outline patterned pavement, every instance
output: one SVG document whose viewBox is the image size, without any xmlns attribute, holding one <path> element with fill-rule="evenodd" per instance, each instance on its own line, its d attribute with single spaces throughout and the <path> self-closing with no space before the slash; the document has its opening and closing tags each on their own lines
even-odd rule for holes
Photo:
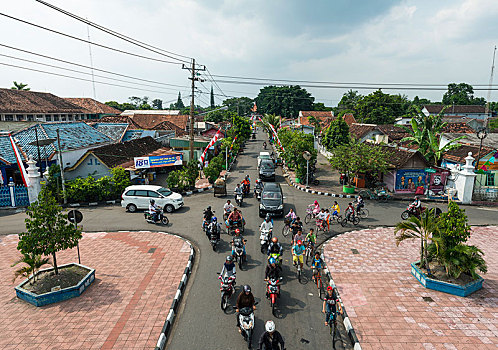
<svg viewBox="0 0 498 350">
<path fill-rule="evenodd" d="M 484 251 L 488 268 L 483 289 L 466 298 L 458 297 L 424 288 L 411 274 L 409 262 L 417 261 L 419 241 L 404 241 L 398 248 L 395 244 L 393 228 L 379 228 L 350 232 L 331 239 L 324 246 L 324 253 L 327 264 L 340 293 L 363 349 L 443 349 L 447 350 L 458 349 L 498 349 L 498 252 L 498 227 L 474 227 L 472 236 L 468 243 L 476 245 Z M 425 301 L 422 297 L 430 297 L 433 301 Z"/>
<path fill-rule="evenodd" d="M 16 235 L 0 236 L 0 349 L 154 349 L 190 254 L 190 245 L 176 236 L 147 232 L 101 232 L 99 233 L 84 233 L 80 244 L 81 260 L 82 264 L 96 269 L 96 280 L 80 297 L 38 308 L 16 298 L 13 287 L 22 280 L 12 281 L 14 268 L 10 266 L 20 255 L 16 248 L 18 239 Z M 77 253 L 75 248 L 57 254 L 58 265 L 77 261 Z"/>
</svg>

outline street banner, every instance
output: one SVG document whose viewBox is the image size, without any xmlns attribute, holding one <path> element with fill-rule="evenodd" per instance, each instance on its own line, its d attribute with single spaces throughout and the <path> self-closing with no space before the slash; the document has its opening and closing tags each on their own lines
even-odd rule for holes
<svg viewBox="0 0 498 350">
<path fill-rule="evenodd" d="M 19 169 L 25 186 L 28 187 L 30 184 L 29 178 L 28 178 L 26 170 L 23 164 L 23 162 L 16 144 L 15 143 L 13 137 L 9 134 L 10 141 L 12 146 Z"/>
<path fill-rule="evenodd" d="M 134 164 L 136 169 L 145 169 L 150 168 L 167 166 L 182 165 L 183 163 L 182 154 L 174 154 L 170 155 L 155 156 L 145 157 L 134 157 Z"/>
<path fill-rule="evenodd" d="M 215 144 L 222 135 L 221 130 L 221 128 L 220 128 L 213 137 L 208 145 L 205 149 L 199 160 L 203 165 L 204 163 L 205 157 L 208 150 L 211 147 Z"/>
</svg>

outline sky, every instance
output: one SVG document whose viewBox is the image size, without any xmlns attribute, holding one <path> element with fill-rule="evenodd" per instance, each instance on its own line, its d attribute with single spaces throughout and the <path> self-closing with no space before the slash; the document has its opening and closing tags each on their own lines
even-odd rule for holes
<svg viewBox="0 0 498 350">
<path fill-rule="evenodd" d="M 447 84 L 453 82 L 465 82 L 485 89 L 489 82 L 494 47 L 498 42 L 498 0 L 363 0 L 202 0 L 45 0 L 56 6 L 120 33 L 162 49 L 193 58 L 209 70 L 200 74 L 206 81 L 198 84 L 196 105 L 207 106 L 212 83 L 208 74 L 264 78 L 350 83 L 334 89 L 307 88 L 317 100 L 334 107 L 352 83 L 375 83 Z M 122 83 L 95 76 L 95 81 L 128 86 L 121 87 L 96 83 L 94 92 L 90 69 L 72 66 L 0 46 L 0 54 L 41 62 L 37 64 L 0 55 L 0 87 L 10 88 L 13 81 L 27 83 L 32 90 L 47 92 L 63 97 L 94 97 L 103 102 L 112 100 L 124 102 L 131 96 L 145 96 L 162 99 L 166 106 L 175 101 L 180 91 L 186 105 L 190 94 L 189 70 L 182 69 L 181 62 L 173 64 L 143 59 L 92 46 L 91 52 L 88 44 L 39 29 L 0 15 L 1 44 L 112 72 L 170 85 L 162 85 L 94 72 L 99 75 L 130 81 Z M 8 15 L 81 38 L 122 50 L 162 60 L 172 60 L 121 40 L 58 12 L 34 0 L 2 1 L 0 13 Z M 227 97 L 239 96 L 255 97 L 262 86 L 218 82 L 214 87 L 218 104 Z M 410 98 L 417 96 L 440 101 L 444 91 L 390 90 L 383 88 L 384 92 L 405 94 Z M 77 80 L 9 66 L 5 64 L 30 68 L 85 79 Z M 46 64 L 77 70 L 84 73 L 60 70 Z M 487 90 L 476 91 L 476 96 L 487 97 Z M 491 100 L 498 101 L 498 91 L 492 91 Z M 358 90 L 364 95 L 373 90 Z"/>
</svg>

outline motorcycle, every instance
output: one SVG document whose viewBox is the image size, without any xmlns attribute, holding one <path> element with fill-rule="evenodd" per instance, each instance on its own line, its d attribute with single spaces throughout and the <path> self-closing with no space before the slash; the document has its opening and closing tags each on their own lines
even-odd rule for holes
<svg viewBox="0 0 498 350">
<path fill-rule="evenodd" d="M 154 220 L 154 217 L 152 212 L 146 211 L 145 210 L 144 215 L 146 222 L 156 224 L 160 223 L 164 225 L 168 225 L 169 223 L 169 219 L 164 215 L 162 210 L 159 210 L 157 214 L 157 221 Z"/>
<path fill-rule="evenodd" d="M 264 151 L 265 150 L 267 149 L 267 145 L 265 141 L 263 144 Z"/>
<path fill-rule="evenodd" d="M 244 196 L 248 196 L 250 192 L 250 184 L 243 184 L 242 187 L 242 191 Z"/>
<path fill-rule="evenodd" d="M 220 283 L 221 303 L 221 310 L 226 311 L 230 297 L 232 296 L 235 290 L 234 287 L 236 282 L 234 281 L 236 280 L 235 276 L 230 276 L 224 275 L 226 276 L 219 276 L 218 279 L 220 279 Z M 219 275 L 219 271 L 217 274 Z"/>
<path fill-rule="evenodd" d="M 272 278 L 267 281 L 267 296 L 270 302 L 270 304 L 272 309 L 272 313 L 275 317 L 276 301 L 280 294 L 280 282 L 282 281 L 282 277 L 278 278 L 280 279 Z"/>
<path fill-rule="evenodd" d="M 319 180 L 317 179 L 314 171 L 310 171 L 308 175 L 308 183 L 314 185 L 314 186 L 318 186 L 319 184 Z"/>
<path fill-rule="evenodd" d="M 250 350 L 251 346 L 253 333 L 255 317 L 254 316 L 254 311 L 252 307 L 244 307 L 239 310 L 239 320 L 242 337 L 247 341 L 248 347 Z M 256 301 L 255 305 L 259 304 Z"/>
<path fill-rule="evenodd" d="M 278 253 L 271 253 L 268 257 L 267 262 L 269 265 L 269 260 L 272 258 L 274 258 L 279 265 L 280 267 L 282 264 L 282 258 L 280 254 Z"/>
<path fill-rule="evenodd" d="M 260 237 L 261 253 L 265 254 L 267 251 L 270 240 L 272 236 L 272 231 L 270 230 L 261 230 Z"/>
<path fill-rule="evenodd" d="M 227 219 L 226 224 L 226 229 L 228 234 L 233 236 L 235 233 L 235 229 L 239 228 L 243 234 L 245 231 L 245 224 L 243 219 L 239 220 L 241 221 L 235 221 L 230 224 Z"/>
<path fill-rule="evenodd" d="M 260 200 L 261 198 L 261 194 L 262 190 L 261 186 L 255 186 L 254 190 L 254 194 L 257 200 Z"/>
<path fill-rule="evenodd" d="M 243 264 L 246 259 L 246 255 L 244 253 L 243 243 L 247 242 L 245 239 L 242 243 L 242 239 L 235 239 L 234 244 L 234 258 L 236 263 L 238 263 L 239 270 L 243 270 Z"/>
<path fill-rule="evenodd" d="M 412 216 L 417 216 L 415 217 L 420 218 L 420 215 L 427 210 L 427 207 L 423 207 L 421 206 L 419 211 L 417 211 L 415 207 L 411 204 L 410 204 L 405 211 L 402 212 L 401 217 L 403 220 L 407 220 L 408 218 Z M 440 208 L 434 208 L 434 214 L 437 219 L 440 215 L 441 215 L 442 211 Z"/>
<path fill-rule="evenodd" d="M 241 207 L 242 207 L 243 199 L 243 195 L 238 193 L 235 194 L 235 199 L 238 206 Z"/>
<path fill-rule="evenodd" d="M 219 224 L 216 222 L 212 222 L 212 223 L 208 225 L 206 233 L 209 239 L 212 246 L 213 251 L 216 251 L 216 247 L 220 240 L 220 231 Z"/>
</svg>

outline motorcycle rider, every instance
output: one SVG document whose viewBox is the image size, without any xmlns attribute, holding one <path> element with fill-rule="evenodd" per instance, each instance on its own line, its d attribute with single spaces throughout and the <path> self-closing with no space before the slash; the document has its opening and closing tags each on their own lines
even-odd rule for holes
<svg viewBox="0 0 498 350">
<path fill-rule="evenodd" d="M 211 206 L 209 206 L 204 210 L 203 215 L 204 220 L 203 223 L 203 227 L 206 228 L 211 222 L 212 218 L 214 215 L 213 210 L 212 212 Z"/>
<path fill-rule="evenodd" d="M 209 222 L 206 232 L 207 237 L 208 235 L 208 239 L 211 239 L 210 235 L 211 236 L 214 232 L 214 234 L 219 241 L 220 237 L 220 229 L 218 221 L 217 223 L 217 218 L 214 216 L 213 216 L 210 223 Z"/>
<path fill-rule="evenodd" d="M 274 278 L 278 280 L 280 277 L 282 272 L 282 268 L 278 265 L 276 264 L 276 260 L 273 258 L 269 258 L 269 263 L 266 267 L 265 272 L 265 281 L 267 281 L 272 278 Z"/>
<path fill-rule="evenodd" d="M 412 202 L 410 206 L 412 207 L 412 209 L 416 215 L 420 215 L 421 209 L 421 202 L 418 195 L 414 197 L 414 202 Z"/>
<path fill-rule="evenodd" d="M 234 207 L 230 200 L 229 201 L 228 199 L 223 208 L 224 208 L 224 214 L 227 218 L 229 216 L 232 211 L 233 211 Z"/>
<path fill-rule="evenodd" d="M 236 267 L 232 256 L 228 255 L 220 273 L 220 277 L 224 276 L 224 274 L 228 277 L 236 277 Z"/>
<path fill-rule="evenodd" d="M 239 311 L 241 308 L 248 307 L 252 307 L 254 311 L 255 309 L 256 311 L 255 301 L 254 297 L 251 291 L 251 287 L 248 285 L 244 285 L 243 287 L 243 291 L 241 292 L 237 298 L 236 303 L 236 312 L 237 326 L 239 329 L 239 333 L 241 333 L 239 317 Z"/>
<path fill-rule="evenodd" d="M 263 144 L 264 149 L 266 149 L 267 145 L 266 141 L 264 141 Z"/>
<path fill-rule="evenodd" d="M 242 246 L 243 251 L 243 255 L 245 258 L 246 254 L 245 243 L 244 237 L 241 234 L 240 228 L 235 230 L 235 235 L 232 240 L 232 256 L 235 256 L 235 250 L 236 246 Z"/>
<path fill-rule="evenodd" d="M 275 330 L 275 324 L 272 320 L 266 321 L 265 328 L 266 330 L 261 336 L 258 343 L 258 350 L 285 350 L 284 344 L 284 340 L 280 333 Z"/>
<path fill-rule="evenodd" d="M 268 239 L 271 239 L 272 236 L 273 224 L 271 221 L 271 218 L 269 214 L 267 214 L 265 219 L 260 226 L 260 232 L 261 234 L 264 230 L 265 231 L 269 232 Z"/>
<path fill-rule="evenodd" d="M 280 266 L 281 264 L 282 257 L 283 251 L 283 249 L 281 245 L 278 241 L 278 239 L 277 237 L 273 237 L 268 247 L 268 256 L 270 256 L 272 254 L 279 254 L 279 260 L 278 262 Z"/>
<path fill-rule="evenodd" d="M 249 175 L 246 175 L 243 181 L 242 180 L 242 185 L 243 193 L 249 193 L 250 189 L 250 180 Z"/>
<path fill-rule="evenodd" d="M 262 183 L 260 179 L 258 179 L 260 178 L 256 179 L 255 184 L 255 194 L 258 190 L 261 191 L 262 189 Z"/>
<path fill-rule="evenodd" d="M 153 221 L 156 222 L 158 221 L 158 217 L 161 210 L 161 208 L 156 204 L 154 199 L 150 199 L 149 210 L 153 217 Z"/>
<path fill-rule="evenodd" d="M 231 227 L 236 223 L 243 221 L 242 215 L 240 211 L 235 207 L 234 208 L 231 214 L 229 215 L 228 220 L 229 227 Z"/>
</svg>

